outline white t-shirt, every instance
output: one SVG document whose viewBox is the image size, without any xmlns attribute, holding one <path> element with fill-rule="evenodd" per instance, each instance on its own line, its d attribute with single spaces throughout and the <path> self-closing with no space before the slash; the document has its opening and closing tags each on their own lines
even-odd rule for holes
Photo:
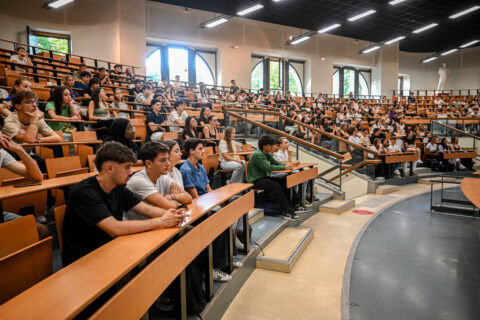
<svg viewBox="0 0 480 320">
<path fill-rule="evenodd" d="M 288 161 L 288 150 L 282 151 L 281 149 L 274 153 L 273 155 L 274 159 L 280 162 L 284 162 Z"/>
<path fill-rule="evenodd" d="M 26 65 L 28 64 L 28 59 L 29 58 L 25 57 L 22 59 L 17 55 L 13 55 L 10 57 L 10 61 L 16 63 Z M 17 66 L 15 66 L 15 70 L 18 71 L 22 72 L 26 72 L 26 70 Z"/>
<path fill-rule="evenodd" d="M 170 189 L 170 184 L 168 179 L 162 180 L 162 182 L 158 183 L 161 177 L 157 180 L 157 183 L 153 183 L 148 176 L 145 169 L 144 169 L 131 176 L 126 186 L 132 192 L 137 195 L 137 197 L 149 205 L 150 203 L 144 199 L 158 192 L 162 195 L 165 194 L 165 191 Z M 144 220 L 149 218 L 139 214 L 132 210 L 127 211 L 129 212 L 124 213 L 124 220 Z M 157 188 L 158 185 L 161 188 Z"/>
<path fill-rule="evenodd" d="M 16 161 L 8 152 L 3 149 L 0 149 L 0 168 L 3 167 L 4 167 Z"/>
<path fill-rule="evenodd" d="M 184 110 L 181 114 L 180 116 L 177 111 L 178 110 L 173 110 L 168 118 L 167 123 L 169 125 L 176 125 L 178 124 L 174 121 L 178 120 L 183 122 L 187 119 L 188 115 Z M 181 127 L 173 126 L 169 128 L 171 132 L 180 132 L 182 128 Z"/>
<path fill-rule="evenodd" d="M 428 143 L 427 146 L 427 148 L 430 152 L 435 153 L 437 150 L 437 144 Z"/>
<path fill-rule="evenodd" d="M 174 167 L 172 171 L 163 176 L 160 177 L 163 179 L 164 179 L 168 177 L 170 180 L 178 185 L 183 189 L 184 189 L 183 179 L 181 174 L 179 170 L 175 167 Z M 159 186 L 159 180 L 157 180 L 157 189 L 159 189 L 160 191 L 161 186 Z M 170 188 L 169 186 L 168 190 Z"/>
</svg>

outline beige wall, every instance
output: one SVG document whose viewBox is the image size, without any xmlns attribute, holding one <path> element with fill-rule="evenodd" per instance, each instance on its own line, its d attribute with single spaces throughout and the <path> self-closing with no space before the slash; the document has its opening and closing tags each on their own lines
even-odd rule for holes
<svg viewBox="0 0 480 320">
<path fill-rule="evenodd" d="M 312 39 L 295 46 L 286 46 L 285 41 L 301 32 L 297 29 L 235 17 L 227 23 L 212 29 L 199 29 L 198 24 L 213 17 L 213 13 L 189 9 L 187 13 L 180 7 L 142 0 L 80 0 L 56 10 L 40 9 L 44 1 L 30 0 L 13 2 L 0 1 L 0 38 L 26 42 L 26 26 L 70 32 L 72 40 L 73 52 L 77 54 L 141 67 L 143 74 L 145 57 L 153 49 L 146 46 L 146 41 L 161 44 L 171 43 L 217 51 L 217 76 L 219 84 L 228 85 L 231 79 L 236 79 L 240 86 L 250 88 L 251 54 L 257 54 L 282 57 L 305 61 L 305 71 L 304 88 L 306 92 L 332 93 L 332 83 L 333 65 L 372 69 L 372 94 L 390 95 L 392 89 L 396 89 L 398 73 L 410 75 L 412 89 L 431 89 L 436 87 L 438 76 L 437 71 L 441 62 L 446 61 L 449 65 L 451 73 L 447 84 L 448 88 L 480 88 L 480 49 L 466 50 L 428 64 L 422 64 L 418 61 L 429 54 L 420 54 L 399 52 L 397 44 L 366 55 L 357 54 L 358 50 L 369 46 L 368 42 L 330 35 L 315 35 Z"/>
<path fill-rule="evenodd" d="M 476 89 L 480 88 L 480 48 L 471 48 L 456 52 L 447 56 L 441 57 L 434 61 L 427 63 L 420 63 L 421 59 L 428 57 L 432 53 L 414 53 L 400 52 L 399 67 L 399 73 L 410 75 L 411 83 L 411 89 L 420 90 L 436 89 L 439 77 L 438 70 L 445 61 L 450 70 L 447 80 L 446 89 Z"/>
</svg>

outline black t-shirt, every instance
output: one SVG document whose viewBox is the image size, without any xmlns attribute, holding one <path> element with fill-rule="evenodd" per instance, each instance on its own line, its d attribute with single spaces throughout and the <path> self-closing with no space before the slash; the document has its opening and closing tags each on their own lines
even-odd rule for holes
<svg viewBox="0 0 480 320">
<path fill-rule="evenodd" d="M 124 186 L 117 186 L 108 194 L 103 191 L 99 184 L 96 175 L 82 181 L 75 186 L 68 197 L 63 229 L 64 238 L 63 239 L 62 259 L 64 267 L 112 240 L 113 238 L 96 226 L 97 223 L 111 216 L 118 220 L 122 220 L 124 211 L 126 212 L 137 205 L 140 201 L 131 191 Z"/>
<path fill-rule="evenodd" d="M 159 114 L 163 111 L 159 111 L 161 112 L 157 115 L 153 112 L 152 112 L 148 114 L 146 119 L 147 129 L 147 134 L 150 135 L 153 133 L 148 125 L 148 124 L 152 122 L 156 124 L 162 124 L 165 120 L 163 114 Z M 160 128 L 159 130 L 161 131 Z M 156 131 L 158 131 L 157 129 Z"/>
<path fill-rule="evenodd" d="M 407 137 L 405 137 L 405 142 L 407 145 L 411 145 L 415 146 L 416 136 L 414 133 L 411 139 Z"/>
</svg>

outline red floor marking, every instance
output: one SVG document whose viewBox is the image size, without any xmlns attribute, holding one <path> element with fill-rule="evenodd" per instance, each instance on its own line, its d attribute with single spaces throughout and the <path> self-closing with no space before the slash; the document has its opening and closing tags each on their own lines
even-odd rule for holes
<svg viewBox="0 0 480 320">
<path fill-rule="evenodd" d="M 363 210 L 353 210 L 353 213 L 360 214 L 368 215 L 372 215 L 374 213 L 373 211 Z"/>
</svg>

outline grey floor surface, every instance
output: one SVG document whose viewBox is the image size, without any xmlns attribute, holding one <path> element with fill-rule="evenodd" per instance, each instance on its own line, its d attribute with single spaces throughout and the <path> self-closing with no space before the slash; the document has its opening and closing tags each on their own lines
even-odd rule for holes
<svg viewBox="0 0 480 320">
<path fill-rule="evenodd" d="M 476 219 L 429 212 L 430 192 L 404 201 L 383 212 L 370 225 L 361 238 L 353 261 L 350 284 L 350 318 L 356 320 L 437 319 L 480 319 L 480 222 Z M 460 188 L 447 190 L 445 195 L 454 199 L 463 199 Z"/>
</svg>

